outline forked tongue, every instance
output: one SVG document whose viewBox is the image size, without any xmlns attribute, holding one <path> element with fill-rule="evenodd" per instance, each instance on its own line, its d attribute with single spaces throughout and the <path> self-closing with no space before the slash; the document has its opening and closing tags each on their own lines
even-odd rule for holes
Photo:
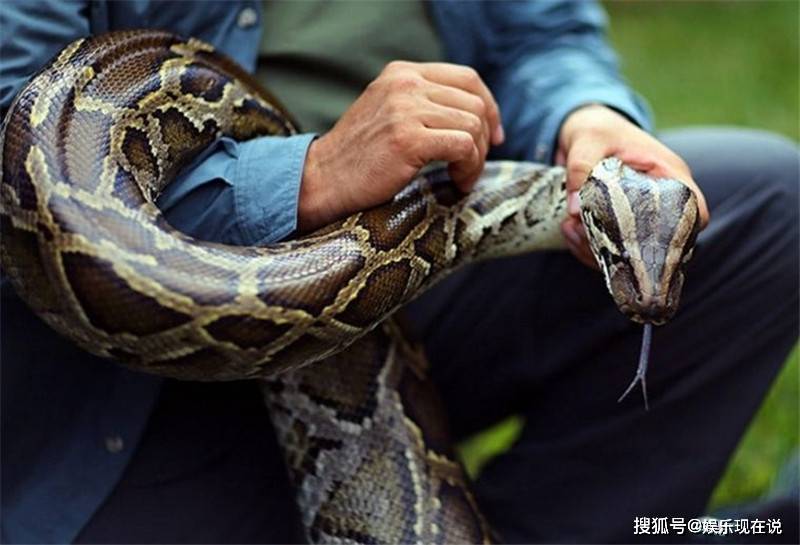
<svg viewBox="0 0 800 545">
<path fill-rule="evenodd" d="M 620 402 L 632 391 L 637 382 L 641 382 L 643 399 L 644 399 L 645 410 L 649 410 L 646 383 L 646 375 L 649 359 L 653 325 L 650 323 L 645 323 L 643 327 L 643 335 L 640 354 L 639 361 L 635 377 L 627 388 L 617 401 Z"/>
</svg>

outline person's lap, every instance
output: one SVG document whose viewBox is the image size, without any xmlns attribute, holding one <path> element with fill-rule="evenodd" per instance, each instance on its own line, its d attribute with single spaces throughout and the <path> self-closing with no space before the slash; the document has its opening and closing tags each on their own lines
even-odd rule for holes
<svg viewBox="0 0 800 545">
<path fill-rule="evenodd" d="M 516 412 L 525 416 L 526 425 L 516 445 L 485 468 L 476 484 L 479 500 L 493 523 L 508 541 L 632 541 L 634 516 L 691 516 L 700 514 L 730 455 L 796 339 L 797 330 L 798 212 L 798 150 L 793 144 L 767 133 L 734 129 L 690 129 L 665 134 L 662 139 L 687 160 L 708 201 L 713 220 L 700 237 L 694 259 L 689 268 L 681 309 L 671 323 L 655 331 L 648 383 L 652 410 L 646 413 L 638 390 L 620 403 L 615 402 L 634 374 L 642 329 L 617 312 L 600 276 L 565 253 L 537 254 L 479 264 L 460 272 L 409 307 L 408 315 L 432 362 L 432 375 L 442 392 L 456 437 L 461 438 Z"/>
<path fill-rule="evenodd" d="M 700 512 L 729 455 L 779 367 L 797 331 L 797 149 L 765 134 L 689 132 L 665 136 L 692 166 L 712 209 L 712 224 L 702 236 L 687 282 L 682 309 L 672 323 L 655 331 L 649 386 L 652 408 L 645 414 L 638 391 L 618 405 L 616 399 L 634 374 L 641 330 L 616 312 L 599 275 L 562 252 L 483 263 L 457 274 L 408 309 L 432 361 L 432 374 L 445 399 L 457 437 L 463 437 L 515 412 L 526 416 L 527 426 L 515 447 L 486 467 L 476 485 L 479 501 L 506 541 L 632 541 L 633 516 L 688 516 Z M 212 406 L 203 414 L 170 414 L 150 429 L 120 484 L 78 538 L 78 542 L 166 542 L 229 541 L 243 542 L 288 541 L 295 540 L 287 481 L 280 475 L 280 454 L 274 440 L 250 441 L 247 436 L 266 432 L 256 389 L 244 384 L 229 390 L 229 396 L 248 396 L 251 415 L 226 444 L 227 455 L 214 457 L 199 470 L 164 477 L 164 449 L 176 460 L 193 458 L 201 438 L 213 438 L 211 431 L 193 433 L 179 418 L 204 421 L 206 428 L 222 430 L 228 413 Z M 245 527 L 235 522 L 261 509 L 264 517 Z M 195 386 L 193 395 L 212 395 L 213 385 Z M 139 476 L 152 474 L 158 468 L 160 478 L 143 485 Z M 181 518 L 170 515 L 175 505 L 184 505 Z M 231 401 L 213 388 L 223 407 Z M 189 394 L 171 390 L 182 404 Z M 228 495 L 232 486 L 241 488 L 234 499 Z M 162 438 L 184 430 L 170 441 Z"/>
</svg>

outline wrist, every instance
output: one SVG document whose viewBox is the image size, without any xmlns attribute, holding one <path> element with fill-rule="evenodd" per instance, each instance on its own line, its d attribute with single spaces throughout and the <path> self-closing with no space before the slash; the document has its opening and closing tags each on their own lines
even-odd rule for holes
<svg viewBox="0 0 800 545">
<path fill-rule="evenodd" d="M 298 231 L 303 232 L 312 231 L 332 221 L 331 206 L 331 199 L 328 193 L 329 185 L 325 183 L 324 174 L 324 144 L 321 138 L 313 141 L 310 145 L 306 155 L 300 187 L 298 203 Z"/>
</svg>

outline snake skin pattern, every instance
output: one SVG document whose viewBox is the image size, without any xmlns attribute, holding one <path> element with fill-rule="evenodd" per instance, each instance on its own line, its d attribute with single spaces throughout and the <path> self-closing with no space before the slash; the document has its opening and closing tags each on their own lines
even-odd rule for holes
<svg viewBox="0 0 800 545">
<path fill-rule="evenodd" d="M 239 67 L 201 42 L 154 31 L 125 31 L 88 38 L 69 45 L 20 92 L 8 112 L 0 140 L 0 226 L 2 230 L 2 266 L 18 293 L 45 322 L 86 350 L 142 371 L 187 380 L 260 379 L 289 466 L 309 541 L 415 543 L 489 542 L 492 536 L 469 491 L 463 471 L 454 458 L 435 391 L 425 377 L 425 360 L 419 350 L 404 340 L 390 314 L 452 270 L 472 261 L 563 246 L 558 227 L 565 214 L 564 169 L 514 162 L 489 162 L 474 192 L 460 195 L 441 168 L 419 176 L 391 202 L 352 216 L 301 239 L 258 247 L 236 247 L 195 240 L 169 226 L 153 202 L 178 171 L 223 134 L 238 140 L 297 132 L 282 106 Z M 627 250 L 625 236 L 639 236 L 626 218 L 623 167 L 612 159 L 598 171 L 586 200 L 606 208 L 589 213 L 593 243 L 610 287 L 634 317 L 642 263 L 687 253 L 683 244 L 692 245 L 693 237 L 670 236 L 656 257 Z M 685 203 L 683 217 L 673 207 L 662 212 L 669 218 L 646 228 L 676 231 L 694 198 L 680 183 L 673 201 Z M 655 308 L 657 285 L 670 285 L 681 270 L 681 263 L 662 267 L 648 294 L 647 312 Z M 639 191 L 650 204 L 662 184 Z M 692 233 L 696 217 L 685 220 Z"/>
</svg>

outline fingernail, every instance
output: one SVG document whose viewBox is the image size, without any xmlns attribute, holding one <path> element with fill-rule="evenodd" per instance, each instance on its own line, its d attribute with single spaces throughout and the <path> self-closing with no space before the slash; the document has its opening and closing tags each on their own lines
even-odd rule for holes
<svg viewBox="0 0 800 545">
<path fill-rule="evenodd" d="M 502 124 L 498 124 L 495 130 L 493 138 L 497 146 L 498 145 L 503 143 L 505 139 L 505 133 Z"/>
<path fill-rule="evenodd" d="M 567 209 L 569 214 L 577 217 L 580 213 L 580 200 L 579 196 L 577 192 L 569 192 L 567 199 Z"/>
</svg>

